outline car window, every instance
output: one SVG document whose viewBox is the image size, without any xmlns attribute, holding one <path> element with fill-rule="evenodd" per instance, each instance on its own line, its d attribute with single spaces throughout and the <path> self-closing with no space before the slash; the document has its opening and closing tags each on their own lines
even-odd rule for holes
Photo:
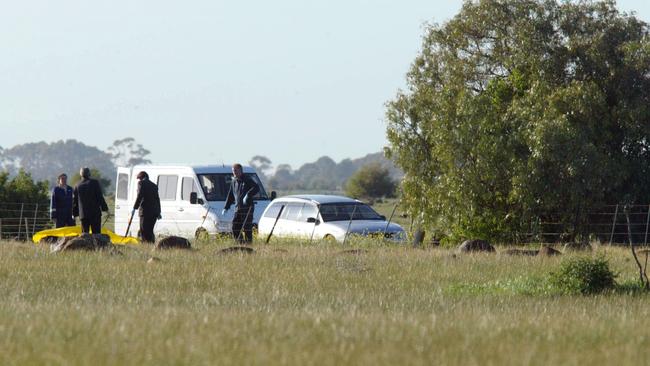
<svg viewBox="0 0 650 366">
<path fill-rule="evenodd" d="M 264 214 L 264 217 L 267 217 L 275 219 L 283 206 L 283 203 L 279 202 L 277 202 L 271 204 Z"/>
<path fill-rule="evenodd" d="M 229 192 L 231 186 L 231 182 L 233 178 L 232 174 L 226 173 L 216 173 L 214 174 L 199 174 L 198 176 L 200 185 L 204 195 L 208 201 L 224 201 Z M 268 200 L 268 197 L 260 180 L 256 173 L 245 173 L 246 176 L 251 178 L 260 188 L 259 192 L 252 198 L 255 200 Z"/>
<path fill-rule="evenodd" d="M 305 204 L 301 203 L 298 203 L 292 202 L 288 204 L 284 208 L 281 219 L 296 221 L 298 218 L 303 205 Z"/>
<path fill-rule="evenodd" d="M 181 200 L 189 201 L 190 199 L 190 194 L 193 192 L 198 192 L 195 181 L 192 177 L 183 177 L 182 179 L 181 196 Z"/>
<path fill-rule="evenodd" d="M 320 213 L 324 221 L 335 221 L 358 220 L 382 220 L 381 216 L 377 213 L 368 205 L 360 203 L 328 203 L 320 206 Z"/>
<path fill-rule="evenodd" d="M 160 200 L 165 201 L 176 200 L 176 194 L 177 190 L 178 176 L 176 175 L 160 175 L 158 178 L 157 183 L 159 191 Z"/>
<path fill-rule="evenodd" d="M 118 174 L 117 190 L 116 199 L 124 200 L 128 199 L 128 184 L 129 178 L 128 174 L 123 173 Z"/>
<path fill-rule="evenodd" d="M 301 221 L 305 221 L 309 218 L 317 218 L 318 213 L 318 209 L 315 205 L 308 203 L 306 203 L 303 208 L 301 214 Z"/>
</svg>

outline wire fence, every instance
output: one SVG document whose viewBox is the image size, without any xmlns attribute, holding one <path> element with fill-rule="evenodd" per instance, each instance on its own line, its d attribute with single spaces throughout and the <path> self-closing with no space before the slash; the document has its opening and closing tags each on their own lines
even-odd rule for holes
<svg viewBox="0 0 650 366">
<path fill-rule="evenodd" d="M 528 226 L 528 231 L 512 233 L 514 243 L 542 243 L 551 244 L 563 242 L 592 241 L 598 241 L 603 244 L 616 245 L 627 245 L 631 242 L 637 245 L 647 245 L 649 240 L 650 214 L 650 205 L 628 205 L 621 204 L 603 206 L 595 210 L 572 215 L 566 212 L 559 213 L 537 218 L 531 221 Z"/>
<path fill-rule="evenodd" d="M 43 230 L 54 227 L 54 223 L 50 218 L 50 212 L 49 205 L 36 203 L 0 203 L 0 239 L 23 240 L 30 240 L 34 233 Z"/>
<path fill-rule="evenodd" d="M 545 243 L 550 244 L 573 241 L 599 241 L 604 244 L 616 245 L 627 244 L 631 241 L 639 245 L 648 245 L 650 238 L 650 205 L 626 205 L 621 204 L 604 206 L 596 210 L 580 214 L 580 219 L 566 220 L 567 213 L 561 213 L 531 220 L 526 231 L 511 233 L 513 243 Z M 54 223 L 50 216 L 49 204 L 37 203 L 0 203 L 0 240 L 30 240 L 36 232 L 54 227 Z M 114 219 L 111 214 L 103 224 L 111 227 L 114 223 Z"/>
</svg>

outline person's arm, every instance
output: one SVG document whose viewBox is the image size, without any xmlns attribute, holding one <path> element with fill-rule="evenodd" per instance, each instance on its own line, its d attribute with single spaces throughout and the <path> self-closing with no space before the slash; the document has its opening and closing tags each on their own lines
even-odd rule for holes
<svg viewBox="0 0 650 366">
<path fill-rule="evenodd" d="M 144 198 L 143 196 L 142 187 L 142 181 L 139 181 L 138 184 L 137 196 L 133 207 L 133 210 L 137 210 L 140 206 L 141 205 Z"/>
<path fill-rule="evenodd" d="M 73 213 L 73 217 L 78 217 L 79 215 L 79 208 L 78 201 L 79 203 L 78 190 L 76 186 L 73 191 L 73 208 L 72 206 Z"/>
<path fill-rule="evenodd" d="M 55 219 L 56 217 L 57 206 L 56 205 L 56 188 L 57 187 L 53 188 L 51 193 L 50 214 L 51 219 Z"/>
<path fill-rule="evenodd" d="M 229 209 L 234 202 L 235 201 L 234 192 L 233 193 L 234 178 L 233 181 L 231 181 L 229 190 L 228 191 L 225 202 L 224 210 L 229 210 Z"/>
<path fill-rule="evenodd" d="M 251 204 L 253 200 L 253 198 L 259 191 L 259 187 L 256 182 L 249 178 L 248 182 L 250 186 L 246 193 L 244 197 L 246 200 L 245 204 Z"/>
<path fill-rule="evenodd" d="M 95 190 L 97 194 L 97 199 L 100 204 L 101 210 L 105 212 L 108 212 L 108 207 L 103 195 L 103 193 L 100 185 L 98 181 L 96 180 L 95 179 L 96 184 L 96 188 Z"/>
</svg>

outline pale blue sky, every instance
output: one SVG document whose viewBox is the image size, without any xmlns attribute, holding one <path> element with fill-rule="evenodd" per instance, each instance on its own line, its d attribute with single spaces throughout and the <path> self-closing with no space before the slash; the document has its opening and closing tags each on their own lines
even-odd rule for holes
<svg viewBox="0 0 650 366">
<path fill-rule="evenodd" d="M 192 1 L 130 0 L 90 1 L 18 1 L 0 0 L 0 146 L 7 148 L 22 143 L 73 138 L 104 149 L 116 139 L 131 136 L 151 151 L 154 162 L 206 163 L 245 162 L 258 153 L 269 157 L 275 165 L 288 162 L 295 168 L 326 154 L 336 160 L 379 151 L 385 144 L 384 104 L 405 84 L 404 76 L 419 48 L 424 22 L 444 22 L 458 11 L 462 1 L 374 0 L 332 0 L 315 2 L 303 0 L 247 1 L 196 0 Z M 640 18 L 650 22 L 650 3 L 646 0 L 618 1 L 621 11 L 635 10 Z"/>
</svg>

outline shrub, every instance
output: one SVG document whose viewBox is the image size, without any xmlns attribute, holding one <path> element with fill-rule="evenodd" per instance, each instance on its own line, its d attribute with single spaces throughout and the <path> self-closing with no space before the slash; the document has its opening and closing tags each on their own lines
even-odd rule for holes
<svg viewBox="0 0 650 366">
<path fill-rule="evenodd" d="M 609 289 L 613 289 L 616 285 L 615 279 L 616 275 L 611 271 L 607 260 L 601 257 L 593 259 L 591 258 L 581 257 L 579 258 L 571 258 L 562 262 L 559 271 L 551 273 L 550 278 L 551 285 L 561 292 L 567 294 L 593 294 L 602 292 Z"/>
</svg>

